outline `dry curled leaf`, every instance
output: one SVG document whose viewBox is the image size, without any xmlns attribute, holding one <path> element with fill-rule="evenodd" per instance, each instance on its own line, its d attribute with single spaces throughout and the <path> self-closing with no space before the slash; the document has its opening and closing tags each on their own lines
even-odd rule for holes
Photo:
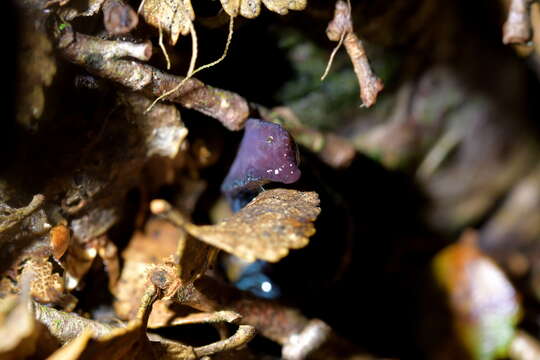
<svg viewBox="0 0 540 360">
<path fill-rule="evenodd" d="M 190 0 L 145 0 L 142 6 L 141 14 L 147 23 L 166 33 L 168 33 L 170 37 L 169 41 L 171 45 L 175 45 L 180 34 L 185 35 L 189 34 L 192 27 L 192 22 L 195 18 L 195 14 L 192 7 Z"/>
<path fill-rule="evenodd" d="M 0 359 L 4 360 L 34 358 L 44 358 L 55 350 L 60 345 L 51 335 L 43 324 L 36 320 L 32 311 L 32 304 L 29 293 L 32 276 L 25 275 L 21 282 L 22 291 L 20 295 L 11 295 L 0 299 Z"/>
<path fill-rule="evenodd" d="M 275 189 L 263 192 L 237 213 L 215 225 L 208 225 L 198 226 L 190 223 L 186 223 L 182 225 L 190 234 L 202 241 L 249 261 L 260 259 L 272 262 L 276 262 L 288 254 L 289 250 L 301 248 L 308 244 L 308 238 L 315 233 L 313 222 L 320 212 L 318 195 L 314 192 L 305 192 L 283 189 Z"/>
<path fill-rule="evenodd" d="M 29 258 L 25 263 L 20 278 L 21 278 L 28 274 L 30 279 L 30 293 L 33 298 L 40 303 L 60 305 L 68 309 L 72 309 L 76 303 L 76 299 L 67 292 L 62 278 L 59 273 L 53 272 L 53 265 L 46 258 L 36 257 Z"/>
<path fill-rule="evenodd" d="M 261 0 L 225 0 L 221 0 L 221 3 L 226 13 L 232 17 L 238 16 L 238 13 L 247 18 L 254 18 L 259 15 L 261 7 Z M 281 15 L 287 14 L 289 10 L 303 10 L 307 4 L 307 0 L 262 0 L 264 4 L 268 9 Z"/>
<path fill-rule="evenodd" d="M 131 321 L 125 328 L 116 328 L 106 335 L 101 337 L 93 337 L 91 331 L 85 331 L 77 338 L 54 354 L 50 359 L 67 359 L 71 360 L 96 359 L 101 358 L 107 353 L 107 359 L 113 360 L 128 359 L 153 359 L 154 357 L 148 340 L 145 334 L 143 325 L 140 320 Z"/>
</svg>

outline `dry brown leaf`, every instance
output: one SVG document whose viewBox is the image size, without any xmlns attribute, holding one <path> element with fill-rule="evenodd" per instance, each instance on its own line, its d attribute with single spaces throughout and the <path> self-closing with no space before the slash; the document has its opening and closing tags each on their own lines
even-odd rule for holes
<svg viewBox="0 0 540 360">
<path fill-rule="evenodd" d="M 23 280 L 21 295 L 10 295 L 0 300 L 0 359 L 5 360 L 9 360 L 24 359 L 32 356 L 32 358 L 44 358 L 58 348 L 59 344 L 41 323 L 35 320 L 32 308 L 29 291 L 31 276 L 25 276 Z"/>
<path fill-rule="evenodd" d="M 124 264 L 120 278 L 114 291 L 115 297 L 114 308 L 117 315 L 122 319 L 133 319 L 137 313 L 140 300 L 148 285 L 148 271 L 163 259 L 175 253 L 178 240 L 184 231 L 161 219 L 152 219 L 147 222 L 144 233 L 137 231 L 122 254 Z M 169 301 L 158 300 L 154 304 L 149 323 L 163 323 L 165 319 L 177 317 L 173 311 L 169 310 Z"/>
<path fill-rule="evenodd" d="M 185 35 L 189 34 L 192 27 L 192 22 L 195 18 L 195 14 L 192 7 L 190 0 L 145 0 L 142 6 L 141 14 L 147 23 L 169 34 L 169 41 L 171 45 L 175 45 L 180 34 Z"/>
<path fill-rule="evenodd" d="M 92 331 L 86 329 L 76 338 L 63 346 L 52 354 L 47 360 L 65 360 L 78 359 L 81 355 L 92 337 Z"/>
<path fill-rule="evenodd" d="M 27 301 L 22 301 L 20 297 L 16 296 L 11 296 L 1 300 L 0 305 L 0 359 L 13 359 L 24 358 L 33 354 L 35 350 L 38 332 L 36 328 L 36 324 L 30 311 Z"/>
<path fill-rule="evenodd" d="M 221 0 L 221 3 L 226 13 L 232 17 L 235 17 L 239 14 L 247 18 L 254 18 L 259 15 L 261 6 L 261 0 L 225 0 Z M 307 0 L 262 0 L 264 4 L 268 9 L 281 15 L 287 14 L 289 10 L 303 10 L 307 4 Z"/>
<path fill-rule="evenodd" d="M 315 233 L 313 222 L 320 212 L 318 195 L 314 192 L 305 192 L 283 189 L 273 189 L 262 193 L 237 213 L 215 225 L 198 226 L 189 223 L 184 225 L 185 229 L 195 237 L 205 242 L 249 261 L 260 259 L 272 262 L 276 262 L 288 254 L 289 250 L 301 248 L 308 244 L 308 238 Z"/>
<path fill-rule="evenodd" d="M 98 337 L 107 335 L 116 327 L 83 317 L 72 312 L 68 312 L 57 310 L 51 307 L 33 302 L 34 318 L 48 329 L 52 337 L 60 344 L 65 344 L 77 338 L 86 330 L 90 330 L 94 336 Z"/>
<path fill-rule="evenodd" d="M 36 257 L 29 258 L 25 263 L 18 282 L 21 283 L 20 279 L 27 275 L 31 278 L 29 283 L 30 287 L 30 293 L 33 298 L 40 303 L 61 305 L 67 309 L 72 309 L 76 303 L 76 299 L 66 291 L 62 277 L 57 273 L 53 273 L 53 265 L 46 258 Z"/>
<path fill-rule="evenodd" d="M 49 357 L 49 360 L 81 360 L 85 359 L 90 360 L 103 358 L 105 354 L 107 359 L 111 360 L 130 359 L 153 359 L 154 357 L 150 344 L 146 336 L 144 327 L 141 320 L 137 319 L 127 324 L 127 327 L 114 329 L 109 333 L 100 337 L 94 336 L 91 330 L 86 329 L 76 338 L 64 346 Z"/>
</svg>

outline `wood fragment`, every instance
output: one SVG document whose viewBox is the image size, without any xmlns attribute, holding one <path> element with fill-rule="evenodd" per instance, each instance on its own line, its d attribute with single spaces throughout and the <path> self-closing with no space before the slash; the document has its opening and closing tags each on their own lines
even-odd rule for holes
<svg viewBox="0 0 540 360">
<path fill-rule="evenodd" d="M 112 35 L 119 35 L 128 33 L 138 25 L 138 15 L 131 7 L 122 0 L 106 0 L 103 4 L 102 8 L 104 19 L 104 24 L 108 33 Z"/>
<path fill-rule="evenodd" d="M 531 40 L 532 36 L 532 30 L 530 16 L 530 7 L 533 1 L 531 0 L 511 0 L 510 6 L 506 20 L 503 26 L 503 44 L 522 44 Z"/>
<path fill-rule="evenodd" d="M 294 337 L 290 337 L 288 343 L 283 346 L 282 353 L 282 358 L 286 360 L 300 360 L 304 359 L 328 340 L 332 330 L 328 325 L 321 320 L 317 319 L 313 319 L 305 326 L 301 333 Z"/>
<path fill-rule="evenodd" d="M 337 0 L 335 7 L 335 12 L 334 17 L 328 26 L 326 32 L 328 38 L 332 41 L 342 41 L 350 58 L 360 86 L 360 96 L 363 102 L 363 106 L 369 107 L 375 104 L 378 94 L 384 87 L 382 81 L 373 73 L 364 47 L 362 42 L 354 32 L 350 5 L 342 0 Z M 325 70 L 323 77 L 327 74 Z"/>
</svg>

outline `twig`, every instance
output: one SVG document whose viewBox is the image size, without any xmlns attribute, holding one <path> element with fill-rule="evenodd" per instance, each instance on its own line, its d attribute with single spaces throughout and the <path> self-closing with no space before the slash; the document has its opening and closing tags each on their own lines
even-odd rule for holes
<svg viewBox="0 0 540 360">
<path fill-rule="evenodd" d="M 234 324 L 238 323 L 241 318 L 241 315 L 235 312 L 229 311 L 215 311 L 217 312 L 205 313 L 194 313 L 187 316 L 181 318 L 177 318 L 170 322 L 171 326 L 191 324 L 212 323 L 226 322 Z"/>
<path fill-rule="evenodd" d="M 44 195 L 38 194 L 34 195 L 31 201 L 27 206 L 20 208 L 11 208 L 4 204 L 0 204 L 0 233 L 4 232 L 17 224 L 29 216 L 34 212 L 41 207 L 45 199 Z"/>
<path fill-rule="evenodd" d="M 225 48 L 222 56 L 218 59 L 210 63 L 193 70 L 197 57 L 197 39 L 195 30 L 193 26 L 192 22 L 190 22 L 190 32 L 192 36 L 192 54 L 190 64 L 187 75 L 177 86 L 165 93 L 156 98 L 146 111 L 149 111 L 156 103 L 160 101 L 164 98 L 179 90 L 185 83 L 189 79 L 195 74 L 200 71 L 216 65 L 222 61 L 226 57 L 232 38 L 233 31 L 234 27 L 234 17 L 231 17 L 229 24 L 229 31 L 227 40 Z"/>
<path fill-rule="evenodd" d="M 376 101 L 378 93 L 383 89 L 383 82 L 372 72 L 362 41 L 358 38 L 354 32 L 350 5 L 342 0 L 336 1 L 334 17 L 328 26 L 326 32 L 328 38 L 332 41 L 342 41 L 351 60 L 360 86 L 360 96 L 363 102 L 363 106 L 368 107 L 372 106 Z M 332 61 L 332 56 L 329 63 Z"/>
<path fill-rule="evenodd" d="M 137 312 L 136 318 L 141 321 L 143 327 L 146 328 L 151 311 L 154 303 L 159 297 L 160 293 L 157 287 L 156 288 L 153 284 L 148 287 L 143 296 L 141 300 L 141 303 Z"/>
<path fill-rule="evenodd" d="M 316 319 L 310 320 L 304 317 L 301 313 L 294 309 L 270 300 L 258 299 L 229 285 L 225 284 L 207 276 L 203 276 L 192 284 L 189 284 L 180 290 L 176 299 L 182 304 L 191 306 L 208 312 L 226 309 L 242 316 L 241 322 L 252 326 L 264 336 L 282 345 L 286 346 L 291 355 L 295 354 L 302 355 L 309 354 L 310 358 L 330 360 L 359 358 L 360 350 L 352 344 L 336 335 L 324 322 Z"/>
<path fill-rule="evenodd" d="M 311 353 L 321 346 L 325 342 L 327 341 L 332 329 L 325 323 L 319 319 L 315 319 L 310 321 L 308 325 L 304 328 L 300 334 L 289 339 L 289 343 L 285 344 L 282 349 L 282 358 L 286 360 L 301 360 L 307 357 Z"/>
<path fill-rule="evenodd" d="M 357 37 L 355 33 L 349 33 L 345 36 L 344 45 L 351 60 L 360 85 L 361 98 L 365 107 L 369 107 L 375 104 L 378 94 L 384 87 L 382 82 L 373 72 L 370 66 L 362 41 Z"/>
<path fill-rule="evenodd" d="M 64 55 L 74 62 L 81 64 L 86 63 L 94 67 L 98 66 L 105 61 L 131 57 L 143 61 L 149 60 L 152 54 L 152 45 L 150 41 L 138 44 L 133 42 L 104 40 L 99 38 L 73 32 L 69 25 L 63 24 L 66 27 L 59 32 L 61 33 L 57 39 L 59 48 L 61 49 Z"/>
<path fill-rule="evenodd" d="M 242 346 L 248 343 L 256 334 L 255 328 L 249 325 L 240 325 L 237 330 L 235 334 L 228 338 L 211 344 L 195 348 L 194 349 L 195 354 L 199 357 L 206 356 L 225 351 L 234 349 Z"/>
<path fill-rule="evenodd" d="M 416 175 L 418 178 L 426 180 L 435 172 L 455 147 L 459 144 L 463 137 L 461 131 L 454 129 L 450 129 L 443 134 L 437 141 L 426 156 L 418 168 Z"/>
<path fill-rule="evenodd" d="M 119 54 L 114 48 L 116 42 L 108 41 L 74 33 L 69 25 L 56 33 L 57 47 L 64 58 L 72 62 L 82 66 L 88 71 L 93 74 L 116 82 L 134 91 L 140 91 L 148 97 L 158 97 L 169 92 L 184 80 L 183 86 L 173 93 L 166 96 L 167 100 L 177 103 L 187 108 L 194 109 L 218 120 L 226 127 L 231 130 L 238 130 L 242 128 L 249 114 L 249 109 L 246 100 L 237 94 L 208 86 L 196 79 L 192 78 L 188 79 L 166 73 L 149 65 L 130 60 L 119 59 L 111 54 Z M 97 45 L 106 42 L 109 48 L 103 48 Z"/>
</svg>

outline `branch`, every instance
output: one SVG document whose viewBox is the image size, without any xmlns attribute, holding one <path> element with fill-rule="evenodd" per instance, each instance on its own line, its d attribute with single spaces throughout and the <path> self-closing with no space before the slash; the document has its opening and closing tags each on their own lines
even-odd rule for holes
<svg viewBox="0 0 540 360">
<path fill-rule="evenodd" d="M 336 3 L 334 17 L 328 26 L 326 32 L 328 38 L 332 41 L 338 41 L 343 43 L 350 58 L 360 86 L 360 96 L 363 102 L 363 106 L 369 107 L 375 104 L 378 94 L 384 87 L 382 82 L 373 72 L 370 66 L 362 41 L 358 38 L 354 32 L 350 5 L 344 1 L 338 0 Z"/>
<path fill-rule="evenodd" d="M 140 57 L 141 48 L 151 54 L 151 43 L 140 44 L 118 41 L 109 41 L 76 33 L 72 29 L 70 25 L 63 23 L 56 27 L 55 36 L 58 49 L 64 58 L 71 62 L 82 66 L 90 73 L 113 81 L 132 90 L 141 92 L 148 97 L 158 97 L 173 89 L 184 80 L 184 77 L 171 75 L 149 65 L 134 61 L 120 58 L 128 56 L 144 60 L 150 57 Z M 224 90 L 211 87 L 194 78 L 190 78 L 185 81 L 182 87 L 164 98 L 187 108 L 194 109 L 218 120 L 230 130 L 238 130 L 242 128 L 249 114 L 249 109 L 246 100 L 237 94 Z"/>
</svg>

